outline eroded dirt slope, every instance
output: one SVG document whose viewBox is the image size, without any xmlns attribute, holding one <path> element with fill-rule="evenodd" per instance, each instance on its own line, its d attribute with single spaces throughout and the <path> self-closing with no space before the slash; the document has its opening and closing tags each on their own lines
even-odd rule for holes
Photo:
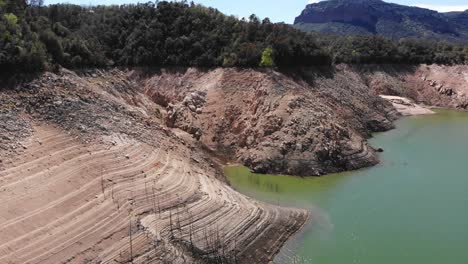
<svg viewBox="0 0 468 264">
<path fill-rule="evenodd" d="M 392 128 L 392 122 L 397 115 L 393 107 L 366 86 L 361 76 L 346 68 L 338 68 L 334 71 L 313 69 L 295 71 L 289 75 L 271 71 L 228 69 L 218 69 L 210 71 L 202 71 L 195 69 L 178 72 L 165 71 L 140 78 L 140 82 L 146 93 L 167 110 L 166 121 L 169 126 L 179 128 L 192 134 L 215 153 L 220 153 L 233 161 L 240 161 L 257 172 L 268 173 L 285 173 L 295 175 L 321 175 L 327 173 L 355 169 L 375 164 L 379 161 L 373 149 L 367 145 L 365 140 L 371 132 L 382 131 Z"/>
<path fill-rule="evenodd" d="M 167 126 L 179 128 L 193 135 L 213 152 L 224 156 L 230 161 L 239 161 L 257 172 L 268 173 L 283 173 L 297 175 L 319 175 L 369 166 L 378 163 L 378 158 L 374 150 L 365 141 L 374 132 L 387 130 L 393 127 L 392 122 L 399 116 L 390 103 L 377 95 L 393 95 L 411 98 L 417 103 L 430 106 L 464 109 L 468 108 L 468 66 L 421 65 L 417 66 L 391 65 L 363 65 L 357 66 L 339 65 L 331 69 L 294 69 L 281 73 L 269 70 L 237 69 L 162 71 L 150 74 L 135 73 L 145 94 L 149 95 L 154 101 L 166 109 L 165 118 Z"/>
<path fill-rule="evenodd" d="M 282 208 L 254 201 L 230 188 L 223 177 L 219 161 L 240 162 L 259 172 L 317 175 L 369 166 L 378 163 L 378 155 L 365 142 L 372 132 L 388 130 L 398 115 L 392 104 L 380 98 L 379 94 L 404 96 L 429 105 L 467 109 L 467 66 L 425 66 L 411 67 L 370 65 L 357 67 L 340 65 L 332 69 L 297 69 L 281 73 L 271 70 L 239 69 L 179 69 L 148 71 L 136 70 L 98 70 L 76 73 L 62 69 L 59 73 L 45 73 L 33 81 L 0 93 L 0 263 L 129 263 L 206 263 L 219 261 L 245 263 L 268 263 L 287 239 L 308 220 L 308 212 L 301 210 Z"/>
<path fill-rule="evenodd" d="M 440 65 L 399 66 L 386 65 L 371 65 L 369 66 L 355 67 L 355 70 L 361 74 L 370 88 L 380 94 L 402 96 L 410 98 L 417 102 L 432 106 L 464 110 L 468 110 L 468 65 L 456 65 L 452 66 Z"/>
<path fill-rule="evenodd" d="M 289 237 L 303 225 L 308 217 L 307 211 L 282 208 L 254 201 L 228 187 L 214 162 L 200 150 L 197 142 L 184 132 L 161 125 L 161 108 L 140 92 L 136 84 L 122 71 L 95 72 L 79 76 L 64 69 L 60 74 L 46 73 L 40 78 L 13 91 L 0 92 L 2 102 L 0 116 L 5 121 L 0 127 L 2 142 L 0 156 L 0 263 L 209 263 L 215 261 L 246 263 L 267 263 Z"/>
</svg>

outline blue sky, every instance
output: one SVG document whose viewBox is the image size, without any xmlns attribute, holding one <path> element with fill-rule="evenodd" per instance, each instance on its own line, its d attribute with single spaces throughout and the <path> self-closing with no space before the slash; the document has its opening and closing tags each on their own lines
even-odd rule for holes
<svg viewBox="0 0 468 264">
<path fill-rule="evenodd" d="M 313 2 L 317 2 L 317 0 L 194 0 L 194 2 L 209 6 L 214 7 L 227 14 L 242 17 L 248 17 L 252 12 L 262 18 L 268 17 L 274 22 L 281 22 L 292 23 L 297 15 L 298 16 L 307 4 Z M 452 11 L 462 11 L 468 9 L 468 0 L 387 0 L 385 1 L 406 5 L 418 6 L 443 12 Z M 111 4 L 118 4 L 142 2 L 148 2 L 144 0 L 103 0 L 99 1 L 95 0 L 45 0 L 45 4 L 62 3 L 68 3 L 84 5 Z"/>
</svg>

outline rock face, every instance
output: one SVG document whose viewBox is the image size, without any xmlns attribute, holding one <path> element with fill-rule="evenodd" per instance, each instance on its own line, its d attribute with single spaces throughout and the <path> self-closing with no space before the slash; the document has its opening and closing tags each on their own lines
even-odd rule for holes
<svg viewBox="0 0 468 264">
<path fill-rule="evenodd" d="M 370 88 L 379 94 L 400 96 L 409 98 L 413 100 L 417 103 L 421 103 L 425 105 L 438 107 L 449 108 L 464 110 L 468 110 L 468 66 L 464 65 L 447 66 L 441 65 L 400 66 L 382 65 L 369 65 L 355 68 L 356 72 L 361 75 Z"/>
<path fill-rule="evenodd" d="M 422 37 L 434 39 L 448 39 L 462 41 L 468 41 L 468 27 L 467 12 L 439 13 L 435 11 L 422 8 L 399 5 L 378 0 L 329 0 L 307 5 L 306 9 L 296 18 L 294 23 L 295 27 L 308 31 L 314 31 L 344 35 L 367 34 L 377 34 L 396 39 L 407 37 Z"/>
<path fill-rule="evenodd" d="M 141 81 L 146 93 L 151 97 L 156 94 L 170 99 L 168 111 L 170 125 L 193 134 L 208 148 L 229 160 L 242 162 L 257 172 L 266 173 L 283 173 L 297 175 L 321 175 L 327 173 L 354 169 L 375 164 L 379 161 L 374 151 L 364 142 L 371 132 L 387 130 L 393 127 L 391 123 L 397 116 L 391 105 L 374 94 L 369 92 L 360 77 L 346 67 L 335 69 L 333 80 L 315 69 L 297 71 L 293 74 L 284 74 L 272 71 L 221 69 L 205 72 L 192 69 L 176 75 L 166 72 Z M 196 104 L 191 102 L 193 98 L 199 98 Z"/>
<path fill-rule="evenodd" d="M 290 72 L 280 73 L 273 71 L 222 69 L 203 71 L 192 69 L 176 73 L 167 71 L 141 80 L 141 86 L 152 99 L 156 94 L 171 102 L 169 109 L 170 116 L 176 110 L 177 114 L 171 124 L 194 135 L 207 148 L 228 160 L 245 164 L 257 172 L 302 175 L 320 175 L 372 165 L 378 162 L 377 154 L 365 142 L 372 132 L 389 130 L 392 126 L 392 121 L 399 115 L 391 105 L 377 95 L 389 95 L 406 97 L 424 105 L 462 109 L 466 109 L 468 102 L 468 66 L 452 66 L 422 65 L 415 67 L 410 66 L 372 65 L 352 66 L 340 65 L 333 69 L 296 69 Z M 196 94 L 201 98 L 196 106 L 186 100 Z M 201 111 L 194 111 L 195 107 Z"/>
</svg>

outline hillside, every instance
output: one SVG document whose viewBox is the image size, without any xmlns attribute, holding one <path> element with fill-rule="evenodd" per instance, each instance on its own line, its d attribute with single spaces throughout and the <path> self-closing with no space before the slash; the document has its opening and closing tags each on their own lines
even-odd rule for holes
<svg viewBox="0 0 468 264">
<path fill-rule="evenodd" d="M 379 0 L 331 0 L 307 5 L 304 11 L 295 19 L 294 26 L 302 30 L 343 35 L 376 34 L 394 39 L 407 38 L 422 38 L 434 40 L 435 39 L 464 42 L 468 42 L 468 11 L 462 12 L 440 13 L 432 10 L 389 3 Z"/>
<path fill-rule="evenodd" d="M 381 37 L 338 38 L 305 33 L 284 24 L 275 24 L 252 15 L 248 21 L 226 16 L 214 9 L 184 2 L 162 2 L 133 5 L 88 7 L 68 5 L 35 6 L 28 1 L 0 1 L 0 263 L 10 264 L 35 263 L 270 263 L 283 245 L 308 222 L 318 220 L 308 211 L 260 202 L 239 193 L 229 185 L 223 173 L 223 166 L 232 163 L 245 165 L 255 172 L 304 176 L 317 176 L 367 167 L 378 163 L 380 149 L 369 146 L 367 140 L 373 133 L 393 129 L 393 123 L 403 112 L 397 107 L 424 109 L 418 104 L 468 110 L 468 100 L 468 48 L 460 45 L 412 40 L 397 42 Z M 464 23 L 466 12 L 446 14 L 457 23 Z M 374 20 L 365 18 L 361 25 L 365 29 Z M 441 33 L 448 34 L 446 25 L 440 24 Z"/>
<path fill-rule="evenodd" d="M 411 67 L 370 65 L 357 67 L 341 65 L 332 69 L 306 68 L 284 73 L 268 70 L 244 69 L 221 69 L 203 70 L 194 68 L 146 70 L 94 70 L 74 72 L 63 69 L 56 73 L 48 72 L 14 87 L 0 92 L 0 197 L 2 201 L 0 213 L 0 261 L 6 263 L 77 263 L 90 262 L 149 263 L 217 263 L 221 260 L 230 263 L 266 263 L 273 258 L 285 241 L 301 227 L 309 217 L 307 211 L 283 208 L 255 201 L 228 187 L 220 168 L 226 162 L 244 163 L 255 171 L 304 175 L 317 175 L 369 166 L 378 163 L 378 155 L 365 141 L 371 133 L 392 128 L 392 122 L 398 115 L 391 104 L 380 98 L 378 94 L 402 95 L 426 104 L 464 109 L 468 108 L 466 66 L 425 66 Z"/>
<path fill-rule="evenodd" d="M 37 73 L 56 70 L 61 67 L 69 69 L 117 67 L 173 67 L 177 66 L 192 67 L 256 67 L 277 68 L 323 66 L 341 63 L 362 64 L 374 63 L 385 64 L 465 64 L 468 60 L 468 47 L 444 41 L 459 31 L 453 31 L 448 22 L 433 19 L 425 26 L 436 29 L 444 34 L 443 41 L 431 41 L 407 40 L 398 42 L 382 37 L 363 37 L 351 38 L 305 33 L 288 25 L 271 23 L 269 19 L 261 20 L 253 14 L 248 20 L 225 15 L 215 9 L 185 2 L 172 2 L 160 1 L 155 4 L 150 2 L 143 4 L 116 6 L 80 6 L 67 4 L 44 6 L 26 5 L 24 1 L 8 1 L 0 6 L 0 78 L 7 78 L 19 73 Z M 371 10 L 358 10 L 360 31 L 372 30 L 380 16 L 387 16 L 387 7 L 378 14 L 366 18 L 365 13 L 372 14 Z M 451 14 L 458 23 L 464 24 L 464 14 Z M 417 18 L 422 21 L 432 13 L 427 10 Z M 411 27 L 405 25 L 402 30 L 392 26 L 398 34 Z M 325 8 L 324 15 L 332 17 Z M 334 17 L 341 17 L 339 12 Z"/>
<path fill-rule="evenodd" d="M 167 110 L 156 103 L 139 88 L 141 83 L 133 77 L 135 72 L 114 70 L 110 71 L 94 71 L 78 74 L 62 69 L 59 73 L 47 73 L 10 91 L 1 91 L 0 128 L 0 197 L 2 201 L 0 213 L 0 263 L 102 263 L 220 263 L 250 263 L 252 259 L 266 264 L 287 239 L 303 225 L 308 216 L 306 211 L 282 208 L 258 202 L 236 192 L 227 185 L 216 160 L 204 152 L 199 143 L 183 130 L 166 127 Z"/>
</svg>

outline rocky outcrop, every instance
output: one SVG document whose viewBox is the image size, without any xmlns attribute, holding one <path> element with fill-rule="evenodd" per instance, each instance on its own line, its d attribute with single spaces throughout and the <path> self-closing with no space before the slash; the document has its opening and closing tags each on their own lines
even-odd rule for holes
<svg viewBox="0 0 468 264">
<path fill-rule="evenodd" d="M 398 66 L 387 65 L 374 65 L 370 66 L 363 66 L 354 68 L 362 76 L 370 88 L 379 94 L 400 96 L 413 99 L 416 103 L 420 103 L 431 106 L 466 110 L 468 105 L 468 66 L 464 65 L 447 66 L 441 65 Z"/>
<path fill-rule="evenodd" d="M 464 109 L 467 105 L 467 66 L 417 66 L 367 65 L 355 66 L 339 65 L 332 69 L 296 69 L 282 73 L 266 70 L 217 69 L 209 71 L 189 70 L 176 72 L 163 72 L 140 80 L 145 93 L 151 96 L 157 94 L 170 101 L 176 108 L 177 116 L 174 120 L 175 126 L 194 134 L 201 142 L 215 153 L 221 153 L 229 160 L 242 162 L 254 171 L 264 173 L 281 173 L 299 175 L 318 175 L 369 166 L 378 163 L 378 157 L 373 149 L 367 145 L 365 140 L 374 132 L 387 130 L 393 127 L 392 122 L 399 115 L 392 105 L 379 97 L 380 94 L 406 97 L 424 105 Z M 186 102 L 193 94 L 203 98 L 198 104 Z M 170 105 L 169 114 L 175 112 Z"/>
<path fill-rule="evenodd" d="M 317 175 L 369 166 L 377 163 L 378 159 L 373 149 L 366 144 L 365 140 L 372 132 L 390 129 L 397 115 L 391 105 L 370 92 L 359 76 L 346 67 L 339 67 L 333 73 L 333 79 L 316 69 L 296 70 L 290 74 L 271 71 L 218 69 L 206 72 L 193 69 L 177 73 L 164 72 L 141 81 L 146 93 L 151 97 L 157 94 L 169 99 L 168 118 L 171 125 L 193 134 L 206 146 L 216 153 L 223 153 L 229 160 L 242 162 L 256 172 L 267 173 L 283 173 L 297 175 Z"/>
</svg>

